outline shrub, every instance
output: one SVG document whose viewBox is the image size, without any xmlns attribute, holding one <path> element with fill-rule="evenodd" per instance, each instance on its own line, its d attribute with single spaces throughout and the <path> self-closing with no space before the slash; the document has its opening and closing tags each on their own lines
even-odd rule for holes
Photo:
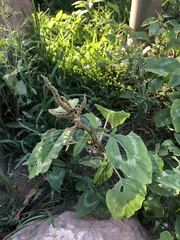
<svg viewBox="0 0 180 240">
<path fill-rule="evenodd" d="M 59 118 L 63 118 L 72 121 L 74 125 L 72 127 L 64 129 L 50 129 L 43 135 L 41 141 L 35 147 L 29 159 L 28 170 L 29 168 L 29 177 L 33 178 L 41 173 L 51 186 L 55 190 L 60 192 L 66 172 L 73 173 L 73 169 L 68 169 L 69 161 L 67 156 L 67 161 L 62 163 L 61 158 L 61 151 L 65 145 L 67 153 L 72 157 L 72 161 L 79 161 L 75 164 L 80 164 L 93 169 L 92 174 L 82 174 L 79 176 L 74 173 L 78 181 L 76 185 L 76 190 L 83 193 L 79 198 L 76 210 L 78 217 L 84 216 L 95 210 L 103 217 L 109 216 L 108 211 L 115 218 L 127 218 L 133 215 L 141 207 L 146 195 L 146 185 L 151 183 L 152 175 L 152 164 L 146 148 L 139 136 L 131 131 L 126 137 L 117 132 L 117 126 L 123 123 L 130 115 L 122 110 L 117 112 L 104 108 L 98 104 L 96 106 L 105 119 L 104 128 L 100 119 L 96 117 L 92 112 L 81 115 L 87 100 L 85 95 L 81 105 L 77 107 L 78 99 L 73 99 L 68 101 L 65 97 L 60 97 L 56 88 L 50 83 L 46 77 L 42 76 L 47 86 L 53 94 L 55 100 L 59 107 L 55 109 L 50 109 L 49 112 L 53 115 Z M 115 185 L 111 187 L 107 185 L 107 182 L 112 176 L 114 172 L 117 176 Z M 53 167 L 53 160 L 60 159 L 55 164 Z M 111 128 L 106 128 L 109 122 Z M 80 157 L 83 151 L 84 151 L 84 157 Z"/>
</svg>

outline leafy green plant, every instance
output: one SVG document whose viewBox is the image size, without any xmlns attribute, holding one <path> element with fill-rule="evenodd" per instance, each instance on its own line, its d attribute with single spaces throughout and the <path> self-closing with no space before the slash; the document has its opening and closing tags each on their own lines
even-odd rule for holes
<svg viewBox="0 0 180 240">
<path fill-rule="evenodd" d="M 126 60 L 126 52 L 121 50 L 125 46 L 124 42 L 129 28 L 122 23 L 119 24 L 114 18 L 114 12 L 119 14 L 118 6 L 111 4 L 105 4 L 104 1 L 81 1 L 74 4 L 76 9 L 79 9 L 70 14 L 64 13 L 61 9 L 54 18 L 42 12 L 37 13 L 36 19 L 39 23 L 41 40 L 44 41 L 44 45 L 46 49 L 46 55 L 48 56 L 49 66 L 53 63 L 58 64 L 59 69 L 61 69 L 64 78 L 73 74 L 80 77 L 84 85 L 91 86 L 98 81 L 99 85 L 107 86 L 108 85 L 114 88 L 121 85 L 119 74 L 123 74 L 128 67 Z"/>
<path fill-rule="evenodd" d="M 16 164 L 19 165 L 27 161 L 29 154 L 36 143 L 38 141 L 41 134 L 48 125 L 52 125 L 50 121 L 47 123 L 45 114 L 42 118 L 42 113 L 46 112 L 46 108 L 52 101 L 50 98 L 48 101 L 48 92 L 43 89 L 43 84 L 39 81 L 38 76 L 39 72 L 38 65 L 40 63 L 38 54 L 33 54 L 35 46 L 33 45 L 33 41 L 28 34 L 21 31 L 19 26 L 12 31 L 10 23 L 8 21 L 8 16 L 3 6 L 0 11 L 5 22 L 5 25 L 0 25 L 0 31 L 6 34 L 1 34 L 0 43 L 1 50 L 0 55 L 1 64 L 0 69 L 0 106 L 2 113 L 2 117 L 0 123 L 0 128 L 1 136 L 0 143 L 3 145 L 4 153 L 3 159 L 7 159 L 7 164 L 10 170 L 11 166 Z M 56 69 L 54 66 L 50 69 L 52 76 Z M 20 26 L 23 27 L 28 26 L 28 19 L 26 25 Z M 55 123 L 53 120 L 53 127 Z M 42 48 L 38 50 L 42 51 Z M 46 103 L 45 105 L 44 99 Z"/>
<path fill-rule="evenodd" d="M 45 181 L 44 187 L 48 192 L 45 202 L 57 195 L 61 200 L 68 198 L 78 199 L 76 211 L 77 216 L 84 216 L 95 210 L 103 219 L 109 217 L 120 218 L 132 216 L 139 208 L 145 219 L 153 223 L 153 231 L 158 233 L 161 239 L 179 238 L 179 145 L 180 141 L 179 132 L 179 57 L 179 20 L 171 15 L 167 14 L 145 21 L 144 26 L 149 28 L 149 35 L 144 32 L 131 32 L 128 26 L 121 22 L 124 1 L 118 6 L 102 1 L 81 1 L 73 5 L 76 11 L 69 14 L 54 8 L 55 16 L 50 16 L 48 12 L 34 12 L 34 21 L 30 24 L 32 28 L 28 28 L 28 33 L 20 35 L 18 31 L 11 31 L 8 25 L 0 28 L 1 33 L 9 33 L 5 38 L 1 36 L 0 43 L 1 47 L 0 58 L 2 64 L 0 68 L 0 100 L 3 113 L 0 132 L 3 137 L 0 141 L 3 146 L 8 163 L 8 172 L 12 165 L 29 164 L 30 178 Z M 132 132 L 123 136 L 119 129 L 123 129 L 124 121 L 131 116 L 125 128 L 130 127 L 130 123 L 142 125 L 142 129 L 148 126 L 148 130 L 153 133 L 153 139 L 147 139 L 152 143 L 149 154 L 140 137 Z M 64 107 L 59 107 L 49 112 L 57 117 L 49 117 L 48 109 L 53 105 L 53 99 L 40 77 L 41 73 L 49 78 L 60 94 L 67 98 L 59 98 L 65 103 Z M 13 194 L 4 196 L 12 201 L 3 205 L 1 217 L 5 219 L 1 227 L 8 226 L 19 206 L 17 197 Z M 25 212 L 19 221 L 18 225 L 36 213 L 47 209 L 47 205 L 35 197 L 32 202 L 39 203 L 38 209 L 33 207 L 29 213 Z M 131 37 L 145 41 L 143 45 L 139 43 L 132 46 L 126 46 L 127 35 L 132 33 Z M 85 107 L 86 97 L 82 106 L 78 104 L 77 96 L 82 99 L 85 92 L 88 99 Z M 42 1 L 53 8 L 57 2 Z M 0 172 L 1 180 L 8 184 L 6 176 Z M 172 10 L 177 13 L 178 1 L 167 1 L 177 3 Z M 94 109 L 94 101 L 99 103 Z M 123 108 L 126 112 L 116 110 Z M 98 118 L 101 112 L 103 119 Z M 149 48 L 143 49 L 147 43 Z M 125 15 L 129 14 L 126 8 Z M 54 91 L 51 85 L 46 84 Z M 156 40 L 151 42 L 151 37 Z M 151 147 L 155 146 L 154 152 Z"/>
<path fill-rule="evenodd" d="M 160 110 L 157 114 L 155 118 L 157 128 L 158 127 L 163 127 L 172 124 L 176 133 L 178 134 L 180 130 L 179 127 L 180 113 L 179 102 L 180 104 L 179 85 L 179 81 L 180 65 L 179 58 L 174 59 L 172 58 L 158 58 L 160 59 L 152 60 L 153 59 L 146 60 L 145 64 L 143 68 L 147 71 L 149 71 L 162 76 L 164 77 L 164 81 L 166 89 L 170 91 L 166 93 L 169 98 L 167 102 L 166 108 Z"/>
<path fill-rule="evenodd" d="M 150 190 L 150 195 L 144 203 L 145 213 L 146 217 L 158 219 L 155 222 L 155 230 L 159 231 L 160 235 L 160 240 L 165 238 L 168 239 L 179 239 L 180 221 L 179 203 L 180 189 L 180 164 L 179 160 L 180 152 L 180 115 L 179 74 L 180 67 L 179 58 L 174 59 L 172 58 L 160 58 L 156 59 L 149 59 L 145 62 L 144 69 L 159 75 L 163 77 L 164 81 L 164 89 L 166 89 L 166 102 L 165 107 L 156 113 L 154 119 L 156 127 L 167 129 L 171 132 L 170 139 L 163 139 L 163 142 L 156 144 L 154 153 L 151 152 L 151 156 L 153 163 L 153 170 L 154 174 L 152 182 L 149 186 Z M 173 223 L 175 226 L 175 231 L 173 228 Z M 167 203 L 169 207 L 166 207 Z"/>
<path fill-rule="evenodd" d="M 162 2 L 162 6 L 165 12 L 167 17 L 170 18 L 174 18 L 178 19 L 179 18 L 180 4 L 179 6 L 180 2 L 179 0 L 165 0 Z"/>
<path fill-rule="evenodd" d="M 179 21 L 172 16 L 172 18 L 167 18 L 165 14 L 159 14 L 158 18 L 152 18 L 146 19 L 142 26 L 146 28 L 148 32 L 131 32 L 129 36 L 133 39 L 138 39 L 138 43 L 143 40 L 144 44 L 143 49 L 143 54 L 139 54 L 138 58 L 133 57 L 133 66 L 136 71 L 132 71 L 132 75 L 135 80 L 134 84 L 132 82 L 125 81 L 125 87 L 124 91 L 120 93 L 120 98 L 125 99 L 126 102 L 129 102 L 129 107 L 128 111 L 132 114 L 135 120 L 135 125 L 138 122 L 142 123 L 142 120 L 148 121 L 152 121 L 152 116 L 157 110 L 162 109 L 162 113 L 165 118 L 157 118 L 162 126 L 167 119 L 165 116 L 169 115 L 170 108 L 164 109 L 166 104 L 168 108 L 168 96 L 172 96 L 179 95 L 177 91 L 179 78 L 179 65 L 178 61 L 180 40 L 179 42 Z M 173 87 L 175 87 L 175 93 L 171 92 Z M 137 42 L 132 45 L 136 46 Z M 167 80 L 170 83 L 167 85 Z"/>
<path fill-rule="evenodd" d="M 93 113 L 81 114 L 87 101 L 85 96 L 81 105 L 77 107 L 78 99 L 69 100 L 59 95 L 56 88 L 52 86 L 48 79 L 42 75 L 47 86 L 53 94 L 55 100 L 59 107 L 55 109 L 50 109 L 49 112 L 56 117 L 71 120 L 74 124 L 72 127 L 61 130 L 55 129 L 48 130 L 42 137 L 41 141 L 36 145 L 29 158 L 28 168 L 29 170 L 29 177 L 33 178 L 41 173 L 46 179 L 54 190 L 60 191 L 66 171 L 64 170 L 68 167 L 68 162 L 63 163 L 64 167 L 61 162 L 59 168 L 49 168 L 54 160 L 58 159 L 63 148 L 65 145 L 67 153 L 76 159 L 84 150 L 84 157 L 79 158 L 78 163 L 79 164 L 93 168 L 93 178 L 89 176 L 80 177 L 80 181 L 76 185 L 78 191 L 85 191 L 80 197 L 77 206 L 77 216 L 84 216 L 95 210 L 103 213 L 103 209 L 110 212 L 114 218 L 127 218 L 133 215 L 141 207 L 146 195 L 146 185 L 151 183 L 152 175 L 152 165 L 146 148 L 141 138 L 131 131 L 126 137 L 116 132 L 117 126 L 122 124 L 131 115 L 123 111 L 116 112 L 105 108 L 99 105 L 96 106 L 103 116 L 105 120 L 105 124 L 102 128 L 102 123 L 100 119 L 96 117 Z M 113 172 L 117 177 L 115 186 L 108 187 L 108 191 L 103 185 L 113 176 Z M 111 127 L 108 129 L 106 124 L 110 124 Z"/>
<path fill-rule="evenodd" d="M 128 22 L 130 13 L 130 5 L 131 1 L 129 0 L 117 1 L 119 0 L 114 0 L 106 1 L 108 0 L 95 1 L 93 0 L 89 1 L 85 1 L 67 0 L 65 2 L 62 0 L 55 1 L 41 0 L 35 0 L 33 1 L 37 9 L 40 8 L 42 12 L 43 11 L 45 12 L 48 8 L 50 11 L 51 15 L 55 15 L 60 9 L 66 12 L 70 13 L 75 10 L 74 5 L 75 1 L 76 2 L 83 4 L 94 3 L 101 2 L 103 5 L 103 3 L 107 3 L 110 6 L 117 9 L 118 6 L 118 10 L 119 14 L 117 17 L 118 20 L 123 22 L 124 21 Z M 116 5 L 117 7 L 114 6 Z"/>
<path fill-rule="evenodd" d="M 55 1 L 51 0 L 33 0 L 33 2 L 35 5 L 37 9 L 42 9 L 40 10 L 45 12 L 45 11 L 49 10 L 52 15 L 57 13 L 57 11 L 61 10 L 59 9 L 63 9 L 65 12 L 69 12 L 73 11 L 73 9 L 72 4 L 76 1 L 74 0 L 68 0 L 65 2 L 62 0 Z"/>
<path fill-rule="evenodd" d="M 169 18 L 164 14 L 159 14 L 158 18 L 150 18 L 146 19 L 142 25 L 144 27 L 148 29 L 150 38 L 154 39 L 151 44 L 151 48 L 150 53 L 152 49 L 152 52 L 157 56 L 162 57 L 166 57 L 171 56 L 175 58 L 179 55 L 179 43 L 180 45 L 179 34 L 180 30 L 179 29 L 179 24 L 180 26 L 178 19 L 173 16 Z M 144 40 L 148 40 L 147 35 L 146 37 L 147 39 Z"/>
</svg>

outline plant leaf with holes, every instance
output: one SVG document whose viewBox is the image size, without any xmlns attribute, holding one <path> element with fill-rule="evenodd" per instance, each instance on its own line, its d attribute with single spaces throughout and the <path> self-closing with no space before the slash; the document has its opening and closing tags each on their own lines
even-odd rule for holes
<svg viewBox="0 0 180 240">
<path fill-rule="evenodd" d="M 146 192 L 146 185 L 142 186 L 140 183 L 133 181 L 129 179 L 125 179 L 121 178 L 121 180 L 117 183 L 113 189 L 109 190 L 108 191 L 106 197 L 106 202 L 109 209 L 112 215 L 112 217 L 116 219 L 127 218 L 131 217 L 136 211 L 140 209 L 145 198 Z"/>
<path fill-rule="evenodd" d="M 152 165 L 151 160 L 147 151 L 147 149 L 142 140 L 138 135 L 132 132 L 125 136 L 118 134 L 111 134 L 111 137 L 110 137 L 106 146 L 106 154 L 108 159 L 112 165 L 121 169 L 126 177 L 138 182 L 142 185 L 151 183 L 152 177 Z M 122 153 L 125 156 L 121 157 Z M 120 144 L 121 148 L 119 146 Z"/>
</svg>

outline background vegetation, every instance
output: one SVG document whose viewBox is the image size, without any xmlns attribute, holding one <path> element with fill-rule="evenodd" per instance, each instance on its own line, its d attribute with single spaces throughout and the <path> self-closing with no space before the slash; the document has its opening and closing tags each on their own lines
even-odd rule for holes
<svg viewBox="0 0 180 240">
<path fill-rule="evenodd" d="M 37 143 L 43 139 L 43 134 L 52 128 L 63 131 L 71 125 L 70 121 L 56 118 L 50 115 L 48 109 L 57 107 L 51 93 L 45 85 L 41 77 L 42 73 L 55 86 L 59 93 L 68 99 L 79 98 L 81 103 L 85 93 L 88 101 L 82 113 L 94 113 L 104 124 L 104 120 L 95 106 L 97 103 L 106 109 L 110 109 L 115 112 L 124 111 L 130 115 L 129 119 L 117 126 L 117 133 L 127 135 L 132 131 L 140 136 L 144 142 L 151 160 L 153 173 L 150 184 L 147 180 L 147 192 L 143 202 L 136 214 L 144 225 L 159 239 L 180 239 L 180 171 L 179 167 L 180 145 L 180 88 L 179 84 L 180 66 L 179 9 L 180 4 L 179 0 L 163 1 L 163 12 L 156 18 L 148 19 L 143 23 L 148 32 L 134 32 L 129 28 L 128 23 L 130 8 L 130 1 L 112 1 L 83 1 L 75 3 L 75 1 L 51 1 L 34 1 L 33 19 L 29 19 L 28 32 L 19 34 L 18 30 L 11 31 L 9 24 L 0 27 L 1 33 L 5 31 L 9 34 L 5 37 L 0 37 L 0 62 L 0 107 L 1 111 L 0 128 L 1 137 L 0 142 L 3 147 L 3 156 L 0 160 L 5 171 L 0 170 L 0 179 L 6 188 L 1 188 L 1 202 L 0 223 L 1 231 L 9 232 L 24 225 L 29 221 L 42 217 L 52 217 L 51 209 L 59 205 L 63 206 L 72 199 L 76 202 L 84 196 L 84 190 L 88 184 L 94 192 L 101 192 L 104 206 L 102 211 L 96 209 L 97 205 L 91 211 L 96 210 L 103 217 L 110 216 L 105 203 L 105 194 L 117 181 L 116 177 L 103 170 L 99 175 L 109 175 L 98 183 L 92 185 L 94 171 L 91 164 L 79 164 L 79 157 L 83 155 L 84 144 L 80 142 L 80 149 L 77 154 L 68 153 L 63 149 L 49 167 L 48 172 L 42 172 L 33 179 L 34 185 L 38 183 L 38 189 L 26 208 L 21 214 L 18 221 L 14 223 L 14 217 L 22 205 L 13 187 L 13 183 L 10 178 L 11 171 L 21 165 L 28 165 L 29 158 Z M 63 174 L 57 179 L 63 183 L 57 186 L 53 180 L 61 171 Z M 128 36 L 136 40 L 133 45 L 127 46 L 127 40 Z M 2 16 L 6 19 L 6 12 L 2 7 L 1 12 Z M 75 141 L 79 140 L 80 133 L 76 132 Z M 105 129 L 110 132 L 110 126 L 106 125 Z M 85 207 L 85 213 L 89 213 Z"/>
</svg>

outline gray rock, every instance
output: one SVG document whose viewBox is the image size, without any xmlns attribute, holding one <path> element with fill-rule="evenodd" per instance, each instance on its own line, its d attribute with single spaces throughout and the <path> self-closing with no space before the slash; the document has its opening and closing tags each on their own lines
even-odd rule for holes
<svg viewBox="0 0 180 240">
<path fill-rule="evenodd" d="M 81 218 L 76 218 L 75 213 L 73 212 L 67 211 L 58 216 L 54 218 L 55 227 L 53 227 L 50 221 L 40 221 L 31 224 L 22 229 L 12 236 L 9 240 L 25 240 L 29 239 L 38 240 L 149 240 L 151 239 L 147 232 L 134 217 L 123 221 L 111 219 L 107 220 L 99 220 L 89 216 Z M 39 227 L 39 230 L 33 236 L 33 234 Z"/>
</svg>

